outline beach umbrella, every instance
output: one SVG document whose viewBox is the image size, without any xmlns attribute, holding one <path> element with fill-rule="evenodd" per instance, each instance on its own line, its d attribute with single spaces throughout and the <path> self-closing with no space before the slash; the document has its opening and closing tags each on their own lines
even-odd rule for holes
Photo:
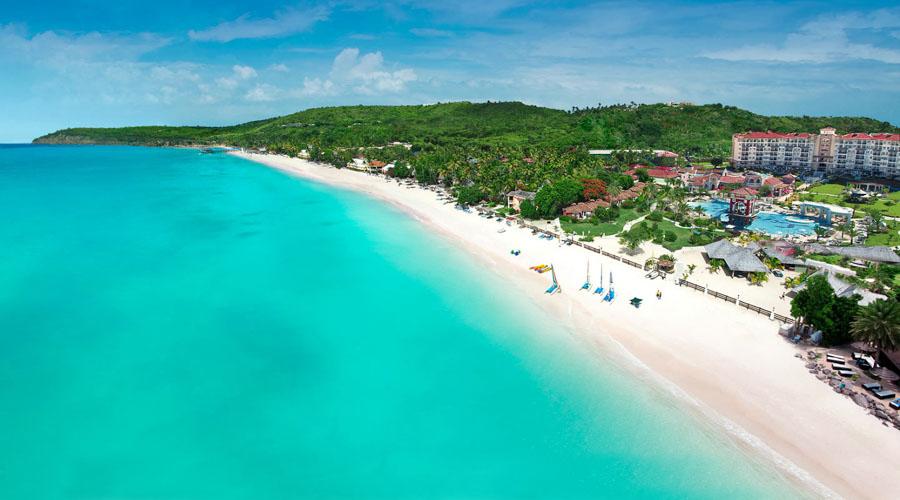
<svg viewBox="0 0 900 500">
<path fill-rule="evenodd" d="M 894 381 L 900 380 L 900 376 L 891 370 L 885 367 L 881 367 L 872 370 L 871 374 L 881 380 L 893 382 Z"/>
</svg>

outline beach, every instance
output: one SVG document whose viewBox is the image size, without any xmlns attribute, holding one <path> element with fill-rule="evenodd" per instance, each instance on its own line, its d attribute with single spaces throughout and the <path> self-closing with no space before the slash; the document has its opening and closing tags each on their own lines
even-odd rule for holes
<svg viewBox="0 0 900 500">
<path fill-rule="evenodd" d="M 891 498 L 899 489 L 900 435 L 808 373 L 797 353 L 803 352 L 778 335 L 779 322 L 675 284 L 675 279 L 647 280 L 640 270 L 584 249 L 536 238 L 530 231 L 466 213 L 439 199 L 434 191 L 401 185 L 383 177 L 318 165 L 304 160 L 280 156 L 232 152 L 237 156 L 272 167 L 291 175 L 366 194 L 394 205 L 476 257 L 487 271 L 508 284 L 508 289 L 524 296 L 578 339 L 585 349 L 615 354 L 636 376 L 645 378 L 676 395 L 701 416 L 717 422 L 742 446 L 773 461 L 816 496 L 839 496 L 851 498 Z M 601 265 L 606 287 L 613 272 L 616 300 L 605 304 L 599 297 L 580 290 L 589 261 L 592 281 L 599 281 Z M 553 264 L 563 293 L 545 295 L 551 277 L 527 269 L 538 264 Z M 632 296 L 644 299 L 639 309 L 628 304 Z M 512 248 L 522 251 L 517 257 L 510 253 Z M 663 299 L 654 298 L 658 289 Z"/>
</svg>

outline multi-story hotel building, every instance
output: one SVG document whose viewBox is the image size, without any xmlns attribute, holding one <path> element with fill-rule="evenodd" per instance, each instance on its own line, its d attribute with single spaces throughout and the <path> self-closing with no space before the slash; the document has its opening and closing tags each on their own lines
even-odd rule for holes
<svg viewBox="0 0 900 500">
<path fill-rule="evenodd" d="M 900 134 L 876 134 L 854 133 L 838 135 L 833 128 L 823 128 L 819 134 L 795 133 L 758 132 L 739 133 L 733 136 L 732 162 L 735 167 L 783 172 L 794 171 L 825 176 L 836 176 L 857 178 L 874 177 L 900 179 Z"/>
</svg>

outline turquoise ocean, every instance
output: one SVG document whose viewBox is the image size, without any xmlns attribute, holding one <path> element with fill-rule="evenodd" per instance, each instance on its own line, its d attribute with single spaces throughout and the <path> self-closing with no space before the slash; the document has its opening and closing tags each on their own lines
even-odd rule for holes
<svg viewBox="0 0 900 500">
<path fill-rule="evenodd" d="M 802 494 L 775 470 L 665 392 L 633 377 L 615 358 L 596 355 L 466 253 L 390 206 L 362 195 L 310 183 L 228 155 L 202 155 L 191 149 L 0 145 L 0 498 L 329 498 L 786 498 Z"/>
</svg>

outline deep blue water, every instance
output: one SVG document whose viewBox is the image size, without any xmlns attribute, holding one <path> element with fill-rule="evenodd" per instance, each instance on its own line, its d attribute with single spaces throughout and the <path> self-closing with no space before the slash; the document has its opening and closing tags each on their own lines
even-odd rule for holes
<svg viewBox="0 0 900 500">
<path fill-rule="evenodd" d="M 309 183 L 227 155 L 201 155 L 191 150 L 114 147 L 30 147 L 0 147 L 0 396 L 0 498 L 754 498 L 797 495 L 774 470 L 738 448 L 713 425 L 696 418 L 663 391 L 635 380 L 613 360 L 594 354 L 463 253 L 388 206 L 365 197 Z"/>
</svg>

